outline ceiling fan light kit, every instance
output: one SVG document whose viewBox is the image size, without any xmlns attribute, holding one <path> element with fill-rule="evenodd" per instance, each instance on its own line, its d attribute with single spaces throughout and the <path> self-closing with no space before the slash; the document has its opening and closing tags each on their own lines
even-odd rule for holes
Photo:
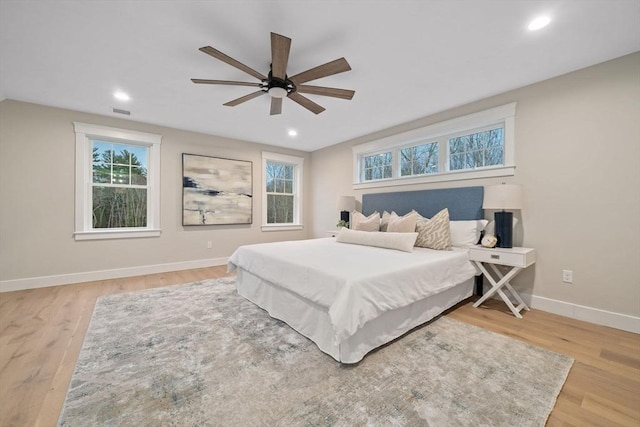
<svg viewBox="0 0 640 427">
<path fill-rule="evenodd" d="M 345 58 L 341 58 L 308 70 L 290 77 L 286 73 L 291 43 L 291 39 L 275 33 L 271 33 L 271 69 L 266 76 L 219 51 L 209 46 L 202 47 L 199 50 L 248 74 L 260 80 L 259 83 L 221 80 L 199 79 L 191 79 L 194 84 L 207 84 L 258 87 L 260 90 L 228 102 L 222 105 L 233 107 L 267 93 L 271 96 L 271 115 L 281 114 L 283 98 L 288 98 L 317 115 L 326 109 L 301 94 L 302 93 L 325 96 L 349 100 L 353 98 L 355 91 L 344 89 L 305 85 L 303 83 L 336 74 L 352 70 Z"/>
<path fill-rule="evenodd" d="M 282 98 L 286 97 L 288 94 L 288 90 L 282 87 L 274 86 L 276 87 L 270 87 L 268 91 L 269 95 L 273 98 Z"/>
</svg>

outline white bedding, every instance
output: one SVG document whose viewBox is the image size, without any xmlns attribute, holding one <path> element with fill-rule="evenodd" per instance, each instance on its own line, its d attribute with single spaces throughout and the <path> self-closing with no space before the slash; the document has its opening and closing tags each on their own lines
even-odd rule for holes
<svg viewBox="0 0 640 427">
<path fill-rule="evenodd" d="M 241 268 L 249 272 L 327 309 L 334 333 L 334 344 L 338 344 L 353 335 L 366 323 L 388 311 L 407 306 L 414 302 L 443 291 L 471 278 L 477 273 L 468 258 L 467 249 L 455 249 L 451 251 L 441 251 L 419 248 L 410 253 L 381 248 L 339 243 L 332 238 L 298 241 L 292 241 L 242 246 L 236 250 L 229 260 L 229 269 Z"/>
</svg>

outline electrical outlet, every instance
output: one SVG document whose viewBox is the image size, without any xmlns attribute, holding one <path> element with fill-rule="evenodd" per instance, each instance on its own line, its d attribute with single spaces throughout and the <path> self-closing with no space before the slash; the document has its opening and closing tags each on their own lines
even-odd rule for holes
<svg viewBox="0 0 640 427">
<path fill-rule="evenodd" d="M 562 273 L 562 281 L 566 283 L 573 283 L 573 271 L 571 270 L 563 270 Z"/>
<path fill-rule="evenodd" d="M 207 241 L 207 248 L 210 249 L 212 248 L 212 241 Z"/>
</svg>

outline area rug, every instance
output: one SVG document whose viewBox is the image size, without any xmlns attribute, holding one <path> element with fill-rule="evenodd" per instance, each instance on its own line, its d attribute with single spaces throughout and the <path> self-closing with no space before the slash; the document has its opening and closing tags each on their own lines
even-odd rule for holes
<svg viewBox="0 0 640 427">
<path fill-rule="evenodd" d="M 236 293 L 234 277 L 144 291 L 106 296 L 98 300 L 69 388 L 58 426 L 470 426 L 544 426 L 573 362 L 571 358 L 542 349 L 443 316 L 366 356 L 358 365 L 342 365 L 323 353 L 310 341 Z"/>
</svg>

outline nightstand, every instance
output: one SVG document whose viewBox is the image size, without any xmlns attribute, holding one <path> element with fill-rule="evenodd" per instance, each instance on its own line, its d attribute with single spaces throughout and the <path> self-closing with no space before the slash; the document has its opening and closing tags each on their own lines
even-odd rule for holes
<svg viewBox="0 0 640 427">
<path fill-rule="evenodd" d="M 339 234 L 340 230 L 338 229 L 336 230 L 327 231 L 326 234 L 331 237 L 335 237 Z"/>
<path fill-rule="evenodd" d="M 476 246 L 469 249 L 469 258 L 481 271 L 490 283 L 492 287 L 486 294 L 473 304 L 473 307 L 477 307 L 496 293 L 500 296 L 517 318 L 522 318 L 520 311 L 529 309 L 522 299 L 513 288 L 509 281 L 525 268 L 535 263 L 536 259 L 535 249 L 518 247 L 508 248 L 487 248 L 480 246 Z M 504 275 L 496 265 L 504 265 L 512 268 Z M 519 305 L 516 308 L 502 288 L 509 292 Z M 487 271 L 486 264 L 495 273 L 495 277 Z"/>
</svg>

